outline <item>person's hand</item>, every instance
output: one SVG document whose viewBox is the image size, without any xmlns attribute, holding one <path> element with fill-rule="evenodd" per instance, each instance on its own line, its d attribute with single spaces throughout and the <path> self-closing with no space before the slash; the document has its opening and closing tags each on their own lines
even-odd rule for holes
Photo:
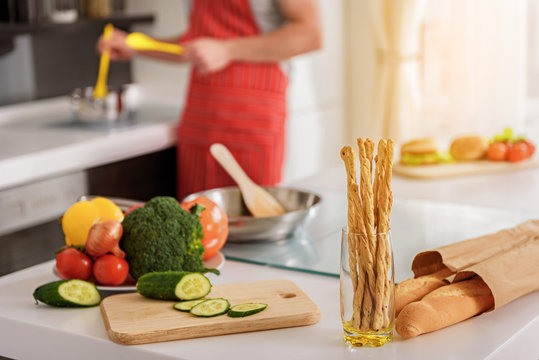
<svg viewBox="0 0 539 360">
<path fill-rule="evenodd" d="M 218 71 L 224 69 L 233 60 L 231 52 L 226 41 L 207 38 L 200 38 L 184 44 L 185 52 L 183 56 L 185 60 L 192 63 L 200 73 L 209 73 Z"/>
<path fill-rule="evenodd" d="M 118 29 L 114 29 L 113 33 L 109 39 L 105 40 L 102 35 L 99 38 L 97 44 L 97 49 L 100 54 L 104 51 L 108 49 L 110 54 L 110 60 L 121 60 L 125 61 L 131 59 L 135 55 L 136 51 L 129 47 L 126 42 L 127 33 Z"/>
</svg>

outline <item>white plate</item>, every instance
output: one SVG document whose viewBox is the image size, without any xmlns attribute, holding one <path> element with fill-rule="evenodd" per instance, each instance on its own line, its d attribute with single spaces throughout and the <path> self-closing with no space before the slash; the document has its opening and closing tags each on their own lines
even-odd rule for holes
<svg viewBox="0 0 539 360">
<path fill-rule="evenodd" d="M 224 255 L 220 251 L 216 255 L 209 259 L 204 261 L 204 266 L 209 269 L 216 269 L 221 270 L 224 265 L 225 261 Z M 126 292 L 131 291 L 136 291 L 136 287 L 134 283 L 128 283 L 117 286 L 107 286 L 95 284 L 98 290 L 107 291 L 119 292 L 124 291 Z M 53 271 L 54 275 L 59 276 L 56 270 L 56 266 L 53 266 Z"/>
</svg>

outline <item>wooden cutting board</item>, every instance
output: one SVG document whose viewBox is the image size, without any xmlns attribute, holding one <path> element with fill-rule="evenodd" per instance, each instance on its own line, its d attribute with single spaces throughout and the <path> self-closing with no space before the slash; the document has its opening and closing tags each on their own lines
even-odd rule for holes
<svg viewBox="0 0 539 360">
<path fill-rule="evenodd" d="M 167 301 L 148 299 L 136 293 L 122 294 L 110 296 L 103 300 L 100 306 L 107 333 L 112 341 L 122 344 L 141 344 L 244 332 L 317 324 L 321 316 L 320 310 L 314 302 L 292 281 L 281 279 L 251 282 L 235 283 L 214 286 L 207 298 L 215 298 L 222 297 L 228 299 L 232 306 L 243 303 L 252 302 L 261 302 L 269 305 L 263 312 L 241 318 L 232 318 L 225 315 L 207 318 L 197 317 L 185 312 L 174 310 L 172 306 L 177 301 Z"/>
<path fill-rule="evenodd" d="M 459 162 L 444 164 L 417 166 L 408 166 L 397 163 L 393 165 L 393 172 L 398 175 L 420 179 L 436 179 L 453 177 L 458 176 L 488 174 L 510 172 L 537 167 L 539 164 L 539 158 L 536 157 L 531 159 L 516 163 L 502 162 L 496 162 L 485 160 L 470 162 Z"/>
</svg>

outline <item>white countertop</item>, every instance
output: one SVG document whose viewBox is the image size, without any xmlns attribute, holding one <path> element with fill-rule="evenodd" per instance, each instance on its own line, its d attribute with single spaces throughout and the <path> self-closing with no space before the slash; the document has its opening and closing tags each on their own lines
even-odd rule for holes
<svg viewBox="0 0 539 360">
<path fill-rule="evenodd" d="M 350 359 L 354 358 L 407 359 L 539 359 L 539 343 L 536 339 L 539 329 L 539 291 L 518 299 L 495 311 L 435 332 L 404 341 L 396 334 L 394 341 L 379 349 L 350 349 L 343 342 L 339 311 L 339 282 L 337 278 L 232 261 L 228 260 L 220 277 L 210 277 L 215 284 L 278 278 L 286 278 L 298 284 L 321 309 L 322 315 L 320 322 L 312 326 L 131 346 L 117 345 L 108 339 L 98 308 L 80 309 L 58 309 L 41 305 L 35 307 L 31 294 L 37 286 L 56 279 L 52 272 L 53 262 L 47 262 L 0 278 L 0 355 L 23 359 L 43 358 L 68 359 L 122 358 L 139 359 L 205 359 L 209 358 L 260 359 Z M 13 122 L 0 115 L 0 189 L 63 173 L 163 149 L 174 144 L 174 128 L 177 116 L 149 109 L 143 120 L 131 127 L 111 129 L 79 129 L 65 124 L 66 117 L 52 114 L 42 107 L 24 121 Z M 500 208 L 539 215 L 539 170 L 533 169 L 519 172 L 431 181 L 412 180 L 394 176 L 393 189 L 395 199 L 415 199 Z M 291 184 L 317 190 L 344 191 L 344 168 L 339 164 L 310 178 Z M 43 116 L 43 120 L 35 116 L 36 112 Z"/>
<path fill-rule="evenodd" d="M 141 104 L 134 120 L 114 126 L 83 124 L 77 124 L 72 120 L 66 99 L 61 98 L 29 103 L 0 109 L 0 189 L 8 188 L 46 178 L 113 162 L 165 149 L 175 145 L 176 138 L 175 129 L 179 114 L 178 109 L 172 106 L 147 104 Z"/>
<path fill-rule="evenodd" d="M 64 359 L 128 358 L 133 359 L 206 359 L 211 358 L 240 359 L 351 359 L 359 357 L 370 359 L 476 359 L 538 358 L 539 350 L 536 337 L 539 326 L 539 292 L 520 298 L 495 311 L 435 332 L 404 341 L 396 333 L 394 341 L 381 348 L 365 348 L 351 349 L 343 343 L 339 311 L 339 280 L 335 278 L 230 261 L 226 262 L 220 277 L 211 276 L 213 284 L 283 278 L 295 281 L 321 309 L 322 317 L 319 323 L 310 326 L 245 333 L 133 346 L 118 345 L 108 339 L 98 307 L 85 309 L 68 309 L 54 308 L 43 305 L 35 306 L 31 294 L 37 286 L 56 279 L 52 273 L 53 260 L 0 278 L 0 355 L 21 359 L 47 358 Z"/>
<path fill-rule="evenodd" d="M 322 317 L 319 323 L 309 326 L 133 346 L 118 345 L 108 339 L 98 308 L 80 309 L 58 309 L 42 305 L 35 306 L 31 297 L 33 290 L 39 285 L 56 279 L 52 272 L 53 260 L 0 278 L 0 355 L 16 358 L 42 358 L 43 354 L 58 359 L 128 358 L 133 359 L 205 359 L 209 358 L 260 359 L 350 359 L 354 358 L 381 359 L 536 359 L 539 354 L 539 343 L 535 340 L 539 330 L 539 292 L 532 293 L 491 312 L 435 332 L 404 341 L 396 333 L 394 341 L 381 348 L 350 348 L 343 342 L 339 311 L 339 278 L 226 260 L 221 277 L 210 275 L 214 284 L 280 278 L 292 280 L 304 290 L 320 308 Z M 537 179 L 537 171 L 481 177 L 447 180 L 428 183 L 394 178 L 395 197 L 404 199 L 430 194 L 444 184 L 455 192 L 451 199 L 457 202 L 492 206 L 487 195 L 500 190 L 502 186 L 529 186 L 529 179 Z M 337 166 L 313 178 L 294 184 L 321 190 L 340 190 L 345 170 Z M 539 205 L 529 196 L 509 199 L 514 193 L 508 190 L 508 195 L 496 194 L 497 207 L 514 207 L 539 213 Z M 449 194 L 435 191 L 440 200 Z M 470 184 L 484 184 L 465 191 Z M 534 187 L 529 193 L 536 196 Z M 340 246 L 337 238 L 334 246 Z M 520 189 L 522 196 L 527 190 Z"/>
</svg>

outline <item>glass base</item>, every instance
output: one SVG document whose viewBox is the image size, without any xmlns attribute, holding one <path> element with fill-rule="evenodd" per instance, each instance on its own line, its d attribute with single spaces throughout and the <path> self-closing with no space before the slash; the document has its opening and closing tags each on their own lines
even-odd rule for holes
<svg viewBox="0 0 539 360">
<path fill-rule="evenodd" d="M 344 340 L 348 343 L 353 346 L 360 347 L 378 347 L 382 346 L 391 341 L 393 336 L 393 332 L 392 328 L 378 331 L 359 330 L 351 327 L 347 324 L 343 324 Z"/>
</svg>

